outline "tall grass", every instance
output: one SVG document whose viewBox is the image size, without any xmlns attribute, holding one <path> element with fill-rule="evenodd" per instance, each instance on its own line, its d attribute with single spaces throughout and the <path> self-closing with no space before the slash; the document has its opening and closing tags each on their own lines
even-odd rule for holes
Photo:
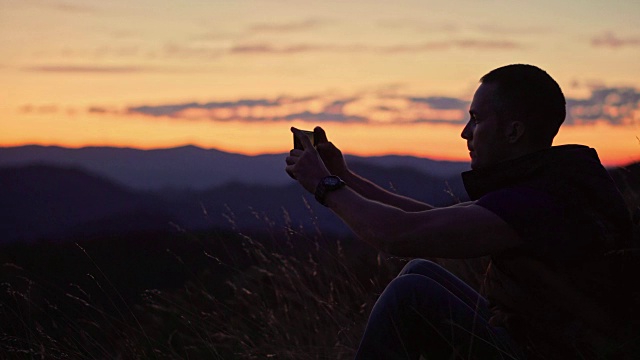
<svg viewBox="0 0 640 360">
<path fill-rule="evenodd" d="M 266 246 L 245 234 L 241 238 L 245 256 L 252 260 L 249 268 L 239 269 L 232 264 L 226 264 L 212 254 L 203 254 L 219 265 L 230 267 L 235 273 L 225 282 L 223 291 L 210 289 L 209 273 L 200 274 L 177 295 L 153 291 L 146 294 L 147 315 L 153 316 L 152 327 L 156 332 L 166 326 L 168 318 L 176 329 L 167 339 L 168 350 L 178 358 L 228 358 L 247 359 L 268 358 L 291 359 L 345 359 L 352 358 L 369 311 L 376 297 L 371 288 L 382 288 L 395 271 L 385 263 L 368 264 L 370 268 L 363 272 L 362 264 L 347 260 L 339 241 L 329 241 L 319 235 L 307 235 L 288 228 L 275 248 Z M 360 277 L 357 272 L 368 273 L 368 278 Z"/>
<path fill-rule="evenodd" d="M 177 290 L 147 289 L 136 302 L 122 296 L 119 284 L 113 282 L 96 262 L 87 277 L 90 285 L 70 283 L 64 287 L 34 278 L 17 264 L 6 263 L 2 271 L 7 282 L 2 283 L 3 298 L 0 309 L 0 358 L 7 359 L 337 359 L 349 359 L 353 357 L 370 311 L 378 295 L 403 265 L 400 259 L 387 258 L 350 238 L 326 236 L 316 227 L 315 231 L 307 231 L 290 223 L 280 228 L 264 216 L 265 228 L 262 234 L 250 234 L 237 230 L 232 238 L 214 234 L 203 235 L 191 234 L 192 240 L 204 244 L 204 250 L 197 255 L 205 259 L 210 265 L 190 275 L 190 280 Z M 176 271 L 184 271 L 193 259 L 174 255 Z M 212 250 L 222 245 L 235 245 L 240 251 L 221 256 Z M 79 244 L 77 250 L 92 262 L 92 255 Z M 225 274 L 223 283 L 219 281 L 221 272 Z M 234 223 L 233 214 L 229 214 L 229 222 Z M 97 298 L 108 299 L 98 303 Z"/>
</svg>

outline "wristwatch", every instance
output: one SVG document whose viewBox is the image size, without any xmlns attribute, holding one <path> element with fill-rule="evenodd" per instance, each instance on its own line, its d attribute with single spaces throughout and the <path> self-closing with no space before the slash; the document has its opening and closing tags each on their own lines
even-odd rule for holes
<svg viewBox="0 0 640 360">
<path fill-rule="evenodd" d="M 333 175 L 323 177 L 318 184 L 315 191 L 315 198 L 321 205 L 327 206 L 325 199 L 326 196 L 329 192 L 334 191 L 343 187 L 346 185 L 344 181 L 337 176 Z"/>
</svg>

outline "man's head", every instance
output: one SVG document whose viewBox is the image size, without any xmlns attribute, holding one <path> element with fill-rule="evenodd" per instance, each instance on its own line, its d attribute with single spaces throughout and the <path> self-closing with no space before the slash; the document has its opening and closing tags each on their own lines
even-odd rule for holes
<svg viewBox="0 0 640 360">
<path fill-rule="evenodd" d="M 506 66 L 493 70 L 481 78 L 481 84 L 474 96 L 470 110 L 471 118 L 461 134 L 467 141 L 471 156 L 472 168 L 486 167 L 498 162 L 550 147 L 566 115 L 565 98 L 558 84 L 544 71 L 532 65 L 515 64 Z"/>
</svg>

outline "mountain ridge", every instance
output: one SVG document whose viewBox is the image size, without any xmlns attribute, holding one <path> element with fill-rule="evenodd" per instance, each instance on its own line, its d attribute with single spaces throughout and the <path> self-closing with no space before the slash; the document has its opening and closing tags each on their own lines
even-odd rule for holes
<svg viewBox="0 0 640 360">
<path fill-rule="evenodd" d="M 227 152 L 216 149 L 206 149 L 191 145 L 170 148 L 146 150 L 130 148 L 99 147 L 68 148 L 57 146 L 25 145 L 16 147 L 0 147 L 0 167 L 4 167 L 29 164 L 48 164 L 64 166 L 76 166 L 105 177 L 133 189 L 154 191 L 170 189 L 187 190 L 201 190 L 231 182 L 242 182 L 250 184 L 281 185 L 289 184 L 291 180 L 284 171 L 286 154 L 270 154 L 248 155 Z M 396 155 L 365 157 L 345 155 L 349 164 L 363 162 L 390 168 L 400 165 L 409 166 L 425 174 L 445 178 L 450 177 L 468 169 L 468 163 L 431 160 L 426 158 Z"/>
<path fill-rule="evenodd" d="M 313 197 L 291 179 L 285 184 L 272 185 L 229 182 L 202 190 L 147 191 L 131 189 L 84 169 L 68 166 L 64 167 L 47 164 L 32 164 L 0 168 L 0 243 L 47 240 L 60 241 L 67 239 L 141 231 L 171 231 L 177 229 L 196 231 L 210 228 L 264 230 L 265 226 L 271 226 L 312 229 L 319 223 L 326 233 L 346 234 L 349 230 L 330 211 L 315 202 Z M 425 175 L 408 167 L 398 167 L 391 171 L 386 168 L 356 162 L 353 166 L 355 170 L 384 187 L 435 205 L 445 205 L 455 202 L 455 198 L 448 194 L 447 181 Z M 464 196 L 461 181 L 451 180 L 457 196 Z"/>
</svg>

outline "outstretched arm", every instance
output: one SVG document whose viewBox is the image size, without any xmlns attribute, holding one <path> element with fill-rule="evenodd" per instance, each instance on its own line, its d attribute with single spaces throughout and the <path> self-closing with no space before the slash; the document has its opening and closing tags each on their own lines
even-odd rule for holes
<svg viewBox="0 0 640 360">
<path fill-rule="evenodd" d="M 327 194 L 326 201 L 328 207 L 338 215 L 351 229 L 360 238 L 378 249 L 397 256 L 410 257 L 469 258 L 494 254 L 521 244 L 519 236 L 504 220 L 485 208 L 469 203 L 417 212 L 409 212 L 366 199 L 347 187 Z"/>
<path fill-rule="evenodd" d="M 362 239 L 379 249 L 394 255 L 416 257 L 467 258 L 493 254 L 521 244 L 521 239 L 517 234 L 504 220 L 485 208 L 469 203 L 443 208 L 412 212 L 366 198 L 347 185 L 346 187 L 330 192 L 325 198 L 326 204 Z M 292 129 L 302 141 L 305 149 L 287 159 L 287 172 L 296 178 L 304 188 L 313 193 L 319 181 L 325 176 L 331 174 L 308 138 L 296 129 Z"/>
</svg>

